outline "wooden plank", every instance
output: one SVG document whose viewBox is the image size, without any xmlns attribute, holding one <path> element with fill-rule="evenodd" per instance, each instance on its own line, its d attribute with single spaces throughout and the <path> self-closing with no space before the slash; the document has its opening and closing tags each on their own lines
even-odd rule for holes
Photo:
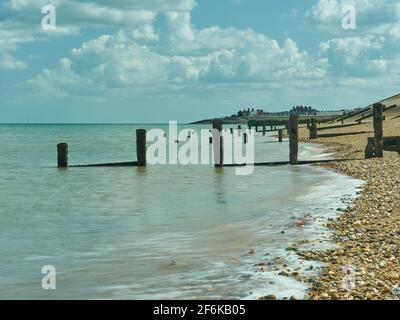
<svg viewBox="0 0 400 320">
<path fill-rule="evenodd" d="M 367 119 L 371 117 L 373 117 L 373 112 L 371 112 L 371 113 L 356 120 L 354 121 L 361 121 Z M 389 107 L 385 108 L 385 106 L 383 111 L 384 113 L 397 107 L 397 104 L 393 105 Z"/>
<path fill-rule="evenodd" d="M 346 114 L 346 115 L 341 117 L 336 120 L 336 122 L 343 121 L 356 115 L 361 114 L 371 109 L 369 108 L 371 107 L 366 107 L 366 108 Z"/>
<path fill-rule="evenodd" d="M 66 143 L 59 143 L 57 146 L 57 151 L 58 157 L 57 155 L 58 161 L 58 167 L 60 168 L 64 168 L 68 167 L 68 144 Z"/>
<path fill-rule="evenodd" d="M 108 163 L 95 164 L 77 165 L 73 165 L 69 167 L 72 167 L 78 168 L 91 167 L 134 167 L 138 166 L 138 162 L 136 161 L 132 162 L 126 162 Z"/>
<path fill-rule="evenodd" d="M 289 120 L 289 136 L 290 156 L 290 163 L 293 165 L 298 163 L 298 122 L 299 116 L 296 114 L 291 114 Z"/>
<path fill-rule="evenodd" d="M 356 132 L 338 133 L 322 134 L 318 134 L 318 138 L 325 138 L 336 137 L 345 136 L 356 135 L 370 133 L 373 131 L 362 131 L 360 132 Z"/>
<path fill-rule="evenodd" d="M 315 164 L 328 163 L 337 162 L 352 161 L 361 160 L 363 159 L 349 158 L 347 159 L 336 159 L 316 160 L 308 160 L 298 161 L 296 165 L 306 165 Z M 268 166 L 278 166 L 291 165 L 290 161 L 280 161 L 276 162 L 270 162 L 256 163 L 252 164 L 252 165 L 257 167 Z M 225 164 L 224 167 L 239 167 L 251 165 L 251 164 Z"/>
<path fill-rule="evenodd" d="M 383 137 L 383 150 L 388 151 L 398 152 L 400 155 L 400 136 L 391 136 L 387 137 Z M 369 137 L 368 139 L 368 143 L 367 148 L 372 150 L 374 154 L 375 150 L 375 138 L 373 137 Z"/>
<path fill-rule="evenodd" d="M 146 155 L 146 130 L 144 129 L 137 129 L 136 132 L 136 140 L 137 156 L 137 160 L 138 166 L 146 166 L 147 162 Z"/>
<path fill-rule="evenodd" d="M 375 156 L 379 158 L 383 158 L 383 104 L 379 103 L 375 104 L 374 104 L 373 108 L 374 120 L 374 128 L 375 148 Z"/>
<path fill-rule="evenodd" d="M 315 120 L 316 119 L 311 119 L 311 123 L 309 127 L 309 138 L 310 140 L 315 139 L 317 138 L 318 134 L 317 124 Z"/>
<path fill-rule="evenodd" d="M 213 141 L 214 159 L 214 163 L 216 168 L 222 167 L 223 165 L 223 161 L 224 157 L 223 152 L 223 136 L 222 138 L 223 121 L 221 120 L 214 120 L 213 123 Z M 239 134 L 239 136 L 241 131 L 241 127 L 239 124 L 238 128 Z"/>
<path fill-rule="evenodd" d="M 350 124 L 338 125 L 334 126 L 324 127 L 318 127 L 318 131 L 322 131 L 326 130 L 335 129 L 345 128 L 355 126 L 361 125 L 358 123 L 352 123 Z"/>
</svg>

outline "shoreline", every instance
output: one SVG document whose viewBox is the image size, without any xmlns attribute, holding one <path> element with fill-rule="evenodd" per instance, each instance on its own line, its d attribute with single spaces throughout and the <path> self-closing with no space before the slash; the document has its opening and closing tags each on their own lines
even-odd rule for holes
<svg viewBox="0 0 400 320">
<path fill-rule="evenodd" d="M 324 262 L 324 268 L 311 285 L 305 299 L 318 300 L 371 300 L 376 299 L 383 300 L 400 300 L 400 252 L 399 248 L 400 240 L 399 187 L 400 179 L 399 175 L 400 159 L 396 153 L 386 152 L 383 159 L 376 159 L 364 160 L 362 147 L 366 144 L 366 135 L 353 140 L 346 140 L 342 138 L 307 140 L 304 136 L 308 133 L 304 129 L 302 133 L 304 142 L 321 144 L 334 153 L 339 158 L 351 156 L 360 159 L 356 161 L 334 162 L 327 164 L 319 164 L 318 166 L 358 179 L 366 181 L 358 195 L 338 217 L 329 221 L 327 227 L 333 231 L 332 239 L 337 246 L 331 250 L 299 252 L 299 256 L 305 260 Z"/>
<path fill-rule="evenodd" d="M 303 232 L 309 232 L 307 237 L 305 233 L 299 241 L 291 241 L 286 244 L 286 251 L 274 257 L 273 261 L 274 265 L 274 269 L 268 270 L 270 263 L 261 267 L 262 272 L 275 270 L 277 277 L 286 278 L 288 282 L 293 281 L 298 285 L 292 284 L 296 288 L 302 286 L 304 287 L 303 292 L 296 295 L 288 295 L 278 291 L 270 290 L 266 291 L 267 295 L 258 295 L 258 300 L 304 300 L 309 299 L 309 292 L 321 273 L 325 268 L 325 263 L 322 259 L 312 258 L 304 258 L 303 253 L 331 251 L 337 245 L 333 238 L 334 234 L 333 230 L 327 226 L 328 222 L 338 218 L 343 211 L 348 207 L 350 203 L 356 199 L 364 183 L 362 179 L 350 176 L 341 172 L 332 170 L 323 165 L 312 164 L 306 166 L 308 170 L 326 172 L 328 175 L 325 179 L 308 190 L 304 195 L 299 197 L 297 201 L 306 201 L 313 204 L 300 216 L 290 226 Z M 335 152 L 322 143 L 313 143 L 309 141 L 302 141 L 302 143 L 311 147 L 310 154 L 302 155 L 308 159 L 310 157 L 314 159 L 335 159 Z"/>
</svg>

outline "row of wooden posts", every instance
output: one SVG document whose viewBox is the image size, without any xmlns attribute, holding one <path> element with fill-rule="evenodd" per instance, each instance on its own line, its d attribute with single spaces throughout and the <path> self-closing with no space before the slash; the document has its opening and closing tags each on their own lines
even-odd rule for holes
<svg viewBox="0 0 400 320">
<path fill-rule="evenodd" d="M 380 103 L 373 105 L 374 133 L 373 146 L 368 143 L 366 150 L 366 158 L 377 157 L 383 157 L 383 114 L 384 106 Z M 289 120 L 287 128 L 289 139 L 289 149 L 290 153 L 289 158 L 289 163 L 293 165 L 298 164 L 298 124 L 299 116 L 296 114 L 291 114 Z M 219 142 L 217 139 L 218 136 L 210 137 L 210 143 L 213 143 L 215 167 L 220 167 L 224 166 L 224 157 L 223 153 L 224 149 L 224 141 L 223 136 L 221 133 L 223 129 L 223 120 L 215 120 L 213 123 L 213 128 L 219 132 Z M 126 165 L 131 165 L 143 167 L 147 165 L 146 152 L 146 129 L 136 129 L 136 136 L 137 162 L 123 163 Z M 68 167 L 68 143 L 61 143 L 57 145 L 58 157 L 58 167 L 63 168 Z M 314 139 L 318 137 L 317 130 L 317 121 L 312 118 L 308 125 L 309 131 L 309 138 Z M 283 131 L 281 128 L 278 132 L 278 141 L 283 142 Z M 244 143 L 248 143 L 248 138 L 247 133 L 244 133 Z M 233 129 L 231 128 L 231 134 L 233 133 Z M 237 128 L 241 129 L 240 124 Z M 110 165 L 119 165 L 117 164 L 107 164 Z"/>
<path fill-rule="evenodd" d="M 377 103 L 373 105 L 373 111 L 372 115 L 373 119 L 374 138 L 369 138 L 365 152 L 365 158 L 382 158 L 383 156 L 384 145 L 383 124 L 385 117 L 383 114 L 385 110 L 389 110 L 397 106 L 395 105 L 391 106 L 385 109 L 385 106 L 381 103 Z M 317 124 L 314 118 L 307 124 L 309 131 L 309 139 L 314 139 L 318 138 L 318 131 Z M 344 125 L 342 120 L 342 126 L 334 126 L 323 128 L 321 130 L 329 129 L 333 129 L 341 127 L 348 127 L 361 124 L 361 120 L 358 120 L 356 124 L 350 124 Z M 398 137 L 389 137 L 392 138 L 397 138 L 393 140 L 398 140 Z M 363 113 L 361 118 L 365 118 Z M 347 133 L 348 136 L 351 133 Z"/>
<path fill-rule="evenodd" d="M 223 129 L 223 120 L 215 120 L 213 123 L 213 129 L 216 129 L 219 133 L 219 143 L 215 137 L 210 137 L 210 144 L 212 143 L 214 148 L 215 162 L 215 167 L 220 167 L 224 166 L 223 158 L 223 153 L 224 147 L 222 131 Z M 123 163 L 126 165 L 133 165 L 143 167 L 147 165 L 146 152 L 146 129 L 136 129 L 136 139 L 137 161 L 133 162 Z M 291 149 L 290 163 L 295 164 L 297 163 L 298 127 L 297 123 L 299 118 L 294 115 L 291 121 L 293 127 L 292 130 L 293 134 L 290 137 L 290 151 Z M 57 145 L 58 163 L 58 168 L 65 168 L 69 166 L 69 162 L 68 157 L 69 147 L 67 143 L 61 143 Z M 283 130 L 279 129 L 278 132 L 278 141 L 283 142 Z M 243 134 L 243 140 L 244 144 L 248 144 L 248 135 L 245 131 Z M 237 129 L 242 130 L 241 125 L 239 125 Z M 229 130 L 233 135 L 233 127 Z M 119 165 L 118 164 L 108 164 L 111 165 Z M 102 165 L 106 166 L 107 164 Z"/>
</svg>

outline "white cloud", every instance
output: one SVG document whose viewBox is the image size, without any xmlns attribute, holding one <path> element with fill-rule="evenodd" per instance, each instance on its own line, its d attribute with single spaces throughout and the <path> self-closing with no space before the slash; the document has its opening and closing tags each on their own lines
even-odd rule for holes
<svg viewBox="0 0 400 320">
<path fill-rule="evenodd" d="M 400 16 L 400 5 L 397 0 L 318 0 L 316 4 L 309 9 L 306 13 L 306 17 L 307 21 L 322 30 L 335 34 L 345 34 L 347 31 L 342 28 L 342 21 L 343 15 L 342 10 L 345 6 L 350 5 L 354 7 L 356 11 L 357 25 L 357 32 L 383 34 L 388 33 L 394 24 L 398 23 Z"/>
<path fill-rule="evenodd" d="M 400 56 L 391 46 L 396 45 L 395 38 L 400 36 L 400 28 L 387 31 L 387 24 L 378 19 L 371 21 L 375 28 L 365 27 L 358 33 L 342 34 L 320 44 L 319 55 L 313 56 L 301 49 L 293 39 L 287 39 L 281 43 L 251 29 L 223 28 L 216 26 L 198 29 L 191 21 L 191 11 L 195 5 L 194 1 L 174 0 L 104 1 L 83 1 L 74 8 L 75 1 L 67 0 L 60 6 L 67 22 L 66 28 L 90 26 L 107 25 L 118 26 L 119 31 L 106 34 L 85 42 L 65 55 L 58 66 L 51 70 L 46 69 L 27 82 L 33 94 L 62 97 L 115 95 L 123 93 L 131 96 L 148 93 L 161 96 L 171 95 L 175 97 L 188 94 L 221 90 L 230 91 L 234 87 L 240 87 L 243 92 L 275 90 L 286 93 L 292 89 L 310 89 L 317 94 L 319 88 L 347 85 L 356 86 L 365 86 L 369 77 L 383 77 L 392 84 L 399 79 Z M 341 28 L 341 5 L 355 2 L 362 17 L 361 23 L 374 12 L 374 8 L 382 9 L 382 15 L 388 16 L 387 4 L 392 1 L 364 0 L 343 1 L 339 0 L 320 0 L 307 12 L 307 17 L 314 25 Z M 25 12 L 34 2 L 30 0 L 8 1 L 15 11 Z M 14 44 L 18 48 L 19 41 Z"/>
<path fill-rule="evenodd" d="M 148 36 L 140 37 L 135 29 L 124 29 L 112 35 L 104 35 L 82 44 L 80 48 L 71 49 L 69 71 L 81 80 L 76 82 L 103 84 L 102 88 L 154 88 L 159 87 L 163 89 L 169 86 L 175 89 L 190 86 L 201 86 L 210 83 L 248 83 L 250 88 L 252 83 L 269 82 L 277 86 L 287 86 L 288 78 L 294 81 L 321 79 L 325 74 L 324 60 L 314 61 L 306 52 L 302 52 L 294 41 L 289 39 L 281 46 L 274 40 L 250 30 L 239 30 L 232 28 L 223 29 L 216 27 L 198 30 L 191 23 L 190 14 L 184 14 L 169 11 L 166 15 L 168 27 L 160 34 L 155 34 L 153 27 L 148 30 Z M 54 82 L 54 73 L 42 73 L 37 80 L 40 86 L 47 80 Z M 55 74 L 61 77 L 65 76 L 64 71 L 56 70 Z M 34 85 L 36 80 L 32 79 L 29 84 Z M 73 89 L 64 87 L 64 90 Z M 70 78 L 70 73 L 65 74 Z"/>
<path fill-rule="evenodd" d="M 353 37 L 332 39 L 326 42 L 320 43 L 320 48 L 322 53 L 327 55 L 330 59 L 330 61 L 333 61 L 348 65 L 355 64 L 357 60 L 361 59 L 375 51 L 382 50 L 385 44 L 385 38 L 380 36 L 367 35 L 362 37 L 357 36 Z"/>
<path fill-rule="evenodd" d="M 26 68 L 26 64 L 23 62 L 16 59 L 16 58 L 9 54 L 0 54 L 0 69 L 19 70 L 25 69 Z"/>
<path fill-rule="evenodd" d="M 188 30 L 181 30 L 177 22 L 183 17 L 187 16 L 189 11 L 193 9 L 196 4 L 195 0 L 99 0 L 95 1 L 89 0 L 52 0 L 51 4 L 55 6 L 57 17 L 57 27 L 55 31 L 45 33 L 41 27 L 42 17 L 41 10 L 43 6 L 49 4 L 49 0 L 7 0 L 0 3 L 0 49 L 5 48 L 6 51 L 16 50 L 22 44 L 34 41 L 41 41 L 50 37 L 66 35 L 78 35 L 81 29 L 91 27 L 119 27 L 130 28 L 135 39 L 154 41 L 159 38 L 154 29 L 154 24 L 156 16 L 161 13 L 167 15 L 172 21 L 171 26 L 175 27 L 176 37 L 184 36 Z M 185 27 L 185 20 L 180 26 Z"/>
</svg>

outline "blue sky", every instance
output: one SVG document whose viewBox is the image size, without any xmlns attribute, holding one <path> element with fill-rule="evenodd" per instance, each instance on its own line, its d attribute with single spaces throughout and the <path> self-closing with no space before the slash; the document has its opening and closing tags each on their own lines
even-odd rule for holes
<svg viewBox="0 0 400 320">
<path fill-rule="evenodd" d="M 324 110 L 363 106 L 399 92 L 400 74 L 400 4 L 393 0 L 284 0 L 280 1 L 250 0 L 109 0 L 90 1 L 62 0 L 0 0 L 0 7 L 0 122 L 127 122 L 132 123 L 177 121 L 184 122 L 231 114 L 244 107 L 261 107 L 268 111 L 286 110 L 295 105 L 311 105 Z M 40 8 L 50 3 L 57 9 L 56 31 L 45 31 L 41 26 L 43 15 Z M 357 26 L 355 30 L 346 30 L 342 28 L 343 8 L 348 4 L 356 9 Z"/>
</svg>

